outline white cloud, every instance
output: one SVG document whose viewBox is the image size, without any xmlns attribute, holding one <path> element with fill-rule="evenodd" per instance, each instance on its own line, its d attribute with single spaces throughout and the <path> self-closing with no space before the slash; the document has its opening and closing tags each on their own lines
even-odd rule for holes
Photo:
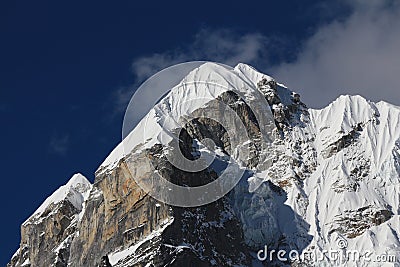
<svg viewBox="0 0 400 267">
<path fill-rule="evenodd" d="M 294 62 L 281 64 L 272 69 L 273 76 L 301 94 L 305 103 L 312 107 L 323 107 L 342 94 L 358 94 L 375 101 L 384 100 L 400 106 L 400 4 L 388 1 L 359 1 L 349 1 L 354 11 L 342 21 L 335 21 L 319 28 L 316 32 L 305 44 L 302 51 Z"/>
<path fill-rule="evenodd" d="M 141 82 L 143 81 L 157 72 L 169 66 L 185 61 L 186 55 L 184 54 L 179 54 L 172 52 L 168 52 L 164 53 L 158 53 L 148 56 L 142 57 L 137 59 L 133 62 L 132 67 L 135 77 L 137 81 Z"/>
<path fill-rule="evenodd" d="M 140 82 L 162 69 L 177 63 L 196 60 L 210 60 L 232 65 L 242 62 L 254 65 L 300 93 L 304 102 L 311 107 L 324 107 L 342 94 L 361 95 L 374 101 L 384 100 L 394 104 L 400 105 L 400 84 L 399 80 L 400 66 L 400 4 L 394 1 L 386 0 L 340 0 L 352 10 L 343 18 L 344 13 L 339 14 L 342 9 L 332 6 L 331 10 L 338 10 L 337 19 L 327 24 L 320 26 L 310 38 L 305 41 L 298 54 L 296 60 L 271 66 L 269 56 L 282 50 L 286 46 L 279 40 L 273 40 L 257 32 L 242 34 L 228 29 L 210 30 L 206 29 L 198 32 L 191 42 L 171 50 L 138 58 L 132 63 L 132 70 L 138 83 L 132 86 L 118 90 L 115 95 L 116 110 L 120 112 L 124 110 L 130 98 Z M 328 2 L 325 8 L 329 10 L 329 5 L 338 5 Z"/>
<path fill-rule="evenodd" d="M 70 142 L 70 140 L 69 135 L 60 135 L 56 134 L 52 136 L 49 143 L 49 148 L 50 152 L 56 154 L 61 155 L 65 155 L 68 150 Z"/>
<path fill-rule="evenodd" d="M 137 58 L 132 62 L 132 69 L 136 83 L 131 86 L 118 89 L 114 93 L 114 114 L 119 114 L 125 110 L 130 99 L 140 83 L 159 71 L 165 68 L 178 63 L 190 61 L 213 61 L 222 63 L 233 66 L 240 62 L 245 62 L 251 64 L 256 64 L 262 60 L 265 65 L 267 58 L 266 52 L 269 42 L 266 37 L 258 33 L 252 33 L 242 34 L 226 29 L 211 30 L 207 29 L 203 29 L 196 34 L 191 42 L 182 47 L 178 47 L 167 51 Z"/>
<path fill-rule="evenodd" d="M 212 30 L 204 29 L 195 34 L 193 41 L 184 47 L 180 47 L 164 52 L 138 58 L 133 62 L 132 67 L 135 76 L 137 80 L 142 81 L 163 68 L 182 62 L 188 61 L 205 60 L 218 62 L 230 65 L 234 65 L 240 62 L 255 63 L 262 59 L 267 60 L 266 54 L 268 42 L 266 37 L 258 33 L 249 33 L 241 35 L 233 31 L 225 29 Z"/>
<path fill-rule="evenodd" d="M 109 115 L 112 117 L 117 114 L 124 112 L 130 99 L 132 96 L 135 90 L 136 85 L 134 86 L 121 87 L 113 92 L 113 101 L 114 107 L 113 112 Z"/>
</svg>

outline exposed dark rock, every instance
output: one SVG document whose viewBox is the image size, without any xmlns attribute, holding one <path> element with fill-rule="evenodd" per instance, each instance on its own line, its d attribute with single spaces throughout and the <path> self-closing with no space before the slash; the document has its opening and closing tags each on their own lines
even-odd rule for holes
<svg viewBox="0 0 400 267">
<path fill-rule="evenodd" d="M 357 138 L 360 136 L 360 132 L 363 130 L 362 125 L 362 123 L 360 123 L 353 127 L 353 130 L 348 133 L 344 135 L 338 140 L 327 147 L 323 153 L 324 158 L 328 158 L 337 153 L 345 148 L 349 147 L 351 145 L 356 142 Z"/>
<path fill-rule="evenodd" d="M 389 210 L 377 210 L 371 206 L 367 206 L 358 209 L 354 211 L 350 210 L 346 211 L 341 215 L 336 217 L 335 221 L 331 224 L 332 228 L 329 233 L 338 232 L 344 235 L 349 238 L 354 238 L 362 234 L 371 227 L 379 225 L 389 220 L 394 214 Z"/>
</svg>

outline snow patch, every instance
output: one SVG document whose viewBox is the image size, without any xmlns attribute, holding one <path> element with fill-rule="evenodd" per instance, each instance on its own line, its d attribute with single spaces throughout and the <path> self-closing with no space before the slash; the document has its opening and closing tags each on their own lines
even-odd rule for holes
<svg viewBox="0 0 400 267">
<path fill-rule="evenodd" d="M 42 203 L 40 207 L 22 224 L 25 225 L 29 224 L 32 220 L 41 216 L 46 210 L 50 205 L 58 203 L 65 200 L 69 201 L 77 210 L 82 211 L 82 205 L 84 201 L 87 197 L 90 191 L 92 185 L 82 174 L 78 173 L 73 175 L 71 179 L 66 184 L 62 186 L 58 189 Z"/>
<path fill-rule="evenodd" d="M 136 251 L 141 245 L 157 236 L 161 235 L 166 228 L 173 223 L 174 219 L 172 217 L 171 219 L 167 219 L 163 222 L 161 223 L 161 227 L 158 229 L 153 231 L 144 238 L 131 246 L 121 251 L 115 252 L 108 254 L 109 261 L 113 266 L 119 262 L 120 260 L 124 259 L 129 256 L 134 254 Z"/>
</svg>

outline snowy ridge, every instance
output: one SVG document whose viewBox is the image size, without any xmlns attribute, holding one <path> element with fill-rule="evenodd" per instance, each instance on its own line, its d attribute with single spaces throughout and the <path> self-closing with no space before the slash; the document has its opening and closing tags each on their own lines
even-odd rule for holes
<svg viewBox="0 0 400 267">
<path fill-rule="evenodd" d="M 304 120 L 305 124 L 301 127 L 293 126 L 284 130 L 285 138 L 274 143 L 275 164 L 266 170 L 262 170 L 235 188 L 236 211 L 241 219 L 247 244 L 255 248 L 262 248 L 265 243 L 275 249 L 281 235 L 285 236 L 285 244 L 300 251 L 319 251 L 321 256 L 323 250 L 338 250 L 338 240 L 346 240 L 348 250 L 358 250 L 362 253 L 369 251 L 373 253 L 372 258 L 382 254 L 395 256 L 400 261 L 399 219 L 400 215 L 400 109 L 385 102 L 373 103 L 359 96 L 342 96 L 325 108 L 320 110 L 309 109 L 309 118 Z M 272 191 L 263 185 L 269 181 L 283 188 L 286 194 L 286 199 L 277 198 L 271 199 Z M 347 262 L 347 266 L 394 266 L 380 263 L 356 262 Z M 319 266 L 329 266 L 333 263 L 326 259 Z M 302 164 L 291 165 L 293 160 Z M 248 198 L 252 201 L 237 202 Z M 290 214 L 291 209 L 295 214 Z"/>
<path fill-rule="evenodd" d="M 100 166 L 97 172 L 113 169 L 116 165 L 126 154 L 136 150 L 139 151 L 142 149 L 149 148 L 158 143 L 169 138 L 164 129 L 172 129 L 175 125 L 167 118 L 179 118 L 196 110 L 205 106 L 209 102 L 213 100 L 223 93 L 233 88 L 240 91 L 246 98 L 252 98 L 252 94 L 258 90 L 256 84 L 260 79 L 265 78 L 272 81 L 272 78 L 255 70 L 255 69 L 245 64 L 240 63 L 234 69 L 215 63 L 206 63 L 192 71 L 161 100 L 139 123 L 132 131 L 110 154 Z"/>
<path fill-rule="evenodd" d="M 318 132 L 319 140 L 321 142 L 318 146 L 320 148 L 331 144 L 336 141 L 340 137 L 350 132 L 360 123 L 364 124 L 372 120 L 376 112 L 376 108 L 368 101 L 360 96 L 341 96 L 327 107 L 321 110 L 310 110 L 311 116 L 311 121 Z"/>
<path fill-rule="evenodd" d="M 400 262 L 400 108 L 384 102 L 373 103 L 360 96 L 341 96 L 325 108 L 317 110 L 307 108 L 300 100 L 300 96 L 248 65 L 240 64 L 232 68 L 213 63 L 206 63 L 192 71 L 177 85 L 151 110 L 128 136 L 114 149 L 97 170 L 97 175 L 109 176 L 107 172 L 115 169 L 127 153 L 135 153 L 170 140 L 169 131 L 179 126 L 177 120 L 198 109 L 206 107 L 208 103 L 233 87 L 248 99 L 255 99 L 256 93 L 262 92 L 270 106 L 255 105 L 255 112 L 271 111 L 277 127 L 273 131 L 275 138 L 267 148 L 260 148 L 261 162 L 252 169 L 248 168 L 237 186 L 226 197 L 227 204 L 217 211 L 227 212 L 238 219 L 238 225 L 243 231 L 243 241 L 252 256 L 254 267 L 263 265 L 254 255 L 267 244 L 270 249 L 296 250 L 300 253 L 307 251 L 318 251 L 320 256 L 327 250 L 356 250 L 361 253 L 372 252 L 372 258 L 378 255 L 394 255 Z M 71 224 L 74 228 L 78 225 L 85 209 L 85 199 L 102 201 L 102 190 L 93 186 L 80 174 L 76 174 L 49 197 L 23 225 L 33 224 L 59 208 L 58 203 L 70 202 L 74 206 Z M 153 259 L 158 260 L 151 246 L 162 242 L 163 232 L 170 225 L 177 222 L 173 217 L 161 221 L 147 234 L 107 250 L 104 255 L 114 267 L 150 264 Z M 217 174 L 229 158 L 220 148 L 210 149 L 204 147 L 194 138 L 192 156 L 197 157 L 200 151 L 207 156 L 217 155 L 215 164 L 211 166 Z M 61 259 L 74 237 L 72 233 L 53 249 Z M 179 242 L 173 246 L 169 244 L 160 244 L 166 247 L 174 247 L 178 250 L 190 249 L 197 255 L 201 255 L 194 244 Z M 357 261 L 349 262 L 342 266 L 396 266 L 395 264 Z M 339 266 L 326 257 L 322 262 L 310 266 Z M 193 225 L 183 224 L 184 229 L 196 232 Z M 216 223 L 202 218 L 202 225 Z M 347 245 L 343 248 L 339 247 L 339 240 L 344 240 Z M 16 254 L 27 253 L 22 246 Z M 278 266 L 288 266 L 281 262 L 272 262 Z M 199 218 L 197 211 L 193 211 L 193 218 Z M 97 211 L 88 206 L 87 211 Z M 80 230 L 75 230 L 75 239 Z"/>
<path fill-rule="evenodd" d="M 90 191 L 91 187 L 91 184 L 82 174 L 78 173 L 73 175 L 69 181 L 58 189 L 42 203 L 38 209 L 22 224 L 25 225 L 30 223 L 41 216 L 46 210 L 50 205 L 55 204 L 65 200 L 69 201 L 77 210 L 81 211 L 84 200 L 86 199 Z"/>
<path fill-rule="evenodd" d="M 172 218 L 161 223 L 160 228 L 153 231 L 142 239 L 131 246 L 122 250 L 113 252 L 108 255 L 109 260 L 112 265 L 113 266 L 117 266 L 121 267 L 126 266 L 133 266 L 130 264 L 135 264 L 140 260 L 137 258 L 129 258 L 136 254 L 135 253 L 137 249 L 147 242 L 151 241 L 154 238 L 161 235 L 164 230 L 170 225 L 172 224 L 174 219 Z"/>
<path fill-rule="evenodd" d="M 255 249 L 262 248 L 266 244 L 278 244 L 281 236 L 285 236 L 285 241 L 289 247 L 304 250 L 316 249 L 320 251 L 328 249 L 337 249 L 337 238 L 345 238 L 349 249 L 359 248 L 381 253 L 390 251 L 400 259 L 398 226 L 400 207 L 400 108 L 384 102 L 373 103 L 360 96 L 341 96 L 328 106 L 320 110 L 308 109 L 308 114 L 298 114 L 302 124 L 294 124 L 284 130 L 284 139 L 274 143 L 275 164 L 267 169 L 262 169 L 238 185 L 234 193 L 235 210 L 242 223 L 247 244 Z M 247 97 L 251 98 L 261 78 L 273 79 L 244 64 L 240 64 L 232 69 L 212 63 L 206 63 L 193 71 L 158 104 L 150 112 L 102 164 L 98 171 L 112 169 L 125 154 L 123 147 L 128 150 L 142 149 L 158 143 L 162 137 L 167 117 L 179 118 L 182 114 L 201 108 L 224 91 L 213 87 L 193 84 L 192 81 L 206 81 L 239 89 Z M 282 104 L 287 107 L 292 103 L 292 92 L 281 84 L 277 89 Z M 264 185 L 270 181 L 285 190 L 286 197 L 271 199 L 273 192 Z M 348 266 L 381 266 L 349 263 Z M 294 166 L 289 162 L 301 162 Z M 328 259 L 324 264 L 330 264 Z"/>
<path fill-rule="evenodd" d="M 314 237 L 312 244 L 321 249 L 337 249 L 337 235 L 347 240 L 349 249 L 367 249 L 376 253 L 381 253 L 390 251 L 399 257 L 399 238 L 397 234 L 398 230 L 394 226 L 398 225 L 400 206 L 399 198 L 400 192 L 399 144 L 400 136 L 400 110 L 389 104 L 382 102 L 376 104 L 368 101 L 359 96 L 342 96 L 330 105 L 322 110 L 310 110 L 312 126 L 315 137 L 314 145 L 319 156 L 318 160 L 319 165 L 315 172 L 305 181 L 304 190 L 310 204 L 306 216 L 306 221 L 310 223 L 310 232 Z M 349 266 L 379 266 L 365 263 L 349 263 Z M 328 155 L 323 152 L 336 143 L 337 148 Z M 385 221 L 390 214 L 394 215 L 390 220 Z M 346 141 L 340 143 L 336 142 L 341 139 Z M 389 247 L 387 240 L 391 242 Z"/>
</svg>

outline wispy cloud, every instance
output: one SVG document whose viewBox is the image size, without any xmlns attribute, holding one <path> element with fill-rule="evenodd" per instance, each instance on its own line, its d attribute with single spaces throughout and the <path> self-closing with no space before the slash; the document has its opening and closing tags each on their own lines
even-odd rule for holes
<svg viewBox="0 0 400 267">
<path fill-rule="evenodd" d="M 112 97 L 113 110 L 112 111 L 109 115 L 110 115 L 110 119 L 116 115 L 123 113 L 127 107 L 128 103 L 139 84 L 138 83 L 134 83 L 134 85 L 129 86 L 121 87 L 114 91 Z"/>
<path fill-rule="evenodd" d="M 256 64 L 261 60 L 265 64 L 268 58 L 266 52 L 270 42 L 267 37 L 259 33 L 251 33 L 241 34 L 232 30 L 224 29 L 202 29 L 193 36 L 192 42 L 161 53 L 156 53 L 137 58 L 132 62 L 132 69 L 136 82 L 131 86 L 120 88 L 114 92 L 113 98 L 114 100 L 114 114 L 119 114 L 124 111 L 133 93 L 140 83 L 159 71 L 169 66 L 182 62 L 199 60 L 220 62 L 229 65 L 235 65 L 240 62 L 245 62 L 251 64 Z"/>
<path fill-rule="evenodd" d="M 211 30 L 209 29 L 203 29 L 194 35 L 193 41 L 183 47 L 179 47 L 168 51 L 138 58 L 133 62 L 132 67 L 135 77 L 140 81 L 150 76 L 160 70 L 168 66 L 181 62 L 197 60 L 206 60 L 220 62 L 229 65 L 234 65 L 240 62 L 256 63 L 260 58 L 267 59 L 266 53 L 268 44 L 268 39 L 260 33 L 254 33 L 240 34 L 232 30 L 224 29 Z"/>
<path fill-rule="evenodd" d="M 323 107 L 342 94 L 359 94 L 374 101 L 384 100 L 395 104 L 400 105 L 399 81 L 398 76 L 400 72 L 400 2 L 385 0 L 373 0 L 369 1 L 355 0 L 342 0 L 334 3 L 325 1 L 320 10 L 328 10 L 336 14 L 328 14 L 329 18 L 333 18 L 330 23 L 315 27 L 315 33 L 303 43 L 294 61 L 271 64 L 270 58 L 278 53 L 288 45 L 280 39 L 268 37 L 258 32 L 240 33 L 234 30 L 224 29 L 203 29 L 193 36 L 192 41 L 179 47 L 159 53 L 152 54 L 135 59 L 132 64 L 132 70 L 135 77 L 136 84 L 115 91 L 114 96 L 115 113 L 119 114 L 124 111 L 130 98 L 139 84 L 147 78 L 162 69 L 177 63 L 195 60 L 204 60 L 215 61 L 231 65 L 242 62 L 257 66 L 261 70 L 273 76 L 301 94 L 303 101 L 311 107 Z"/>
<path fill-rule="evenodd" d="M 345 18 L 320 27 L 310 39 L 304 44 L 303 48 L 295 61 L 278 65 L 271 69 L 272 74 L 278 79 L 293 89 L 298 90 L 306 103 L 313 107 L 323 107 L 341 94 L 360 94 L 373 101 L 385 100 L 394 104 L 400 105 L 400 84 L 399 80 L 400 66 L 400 7 L 399 2 L 381 0 L 375 1 L 350 1 L 346 2 L 352 10 L 349 16 Z"/>
<path fill-rule="evenodd" d="M 61 155 L 65 155 L 67 152 L 69 148 L 70 142 L 70 138 L 68 134 L 61 134 L 63 135 L 57 134 L 52 135 L 49 142 L 49 152 L 54 154 Z"/>
</svg>

